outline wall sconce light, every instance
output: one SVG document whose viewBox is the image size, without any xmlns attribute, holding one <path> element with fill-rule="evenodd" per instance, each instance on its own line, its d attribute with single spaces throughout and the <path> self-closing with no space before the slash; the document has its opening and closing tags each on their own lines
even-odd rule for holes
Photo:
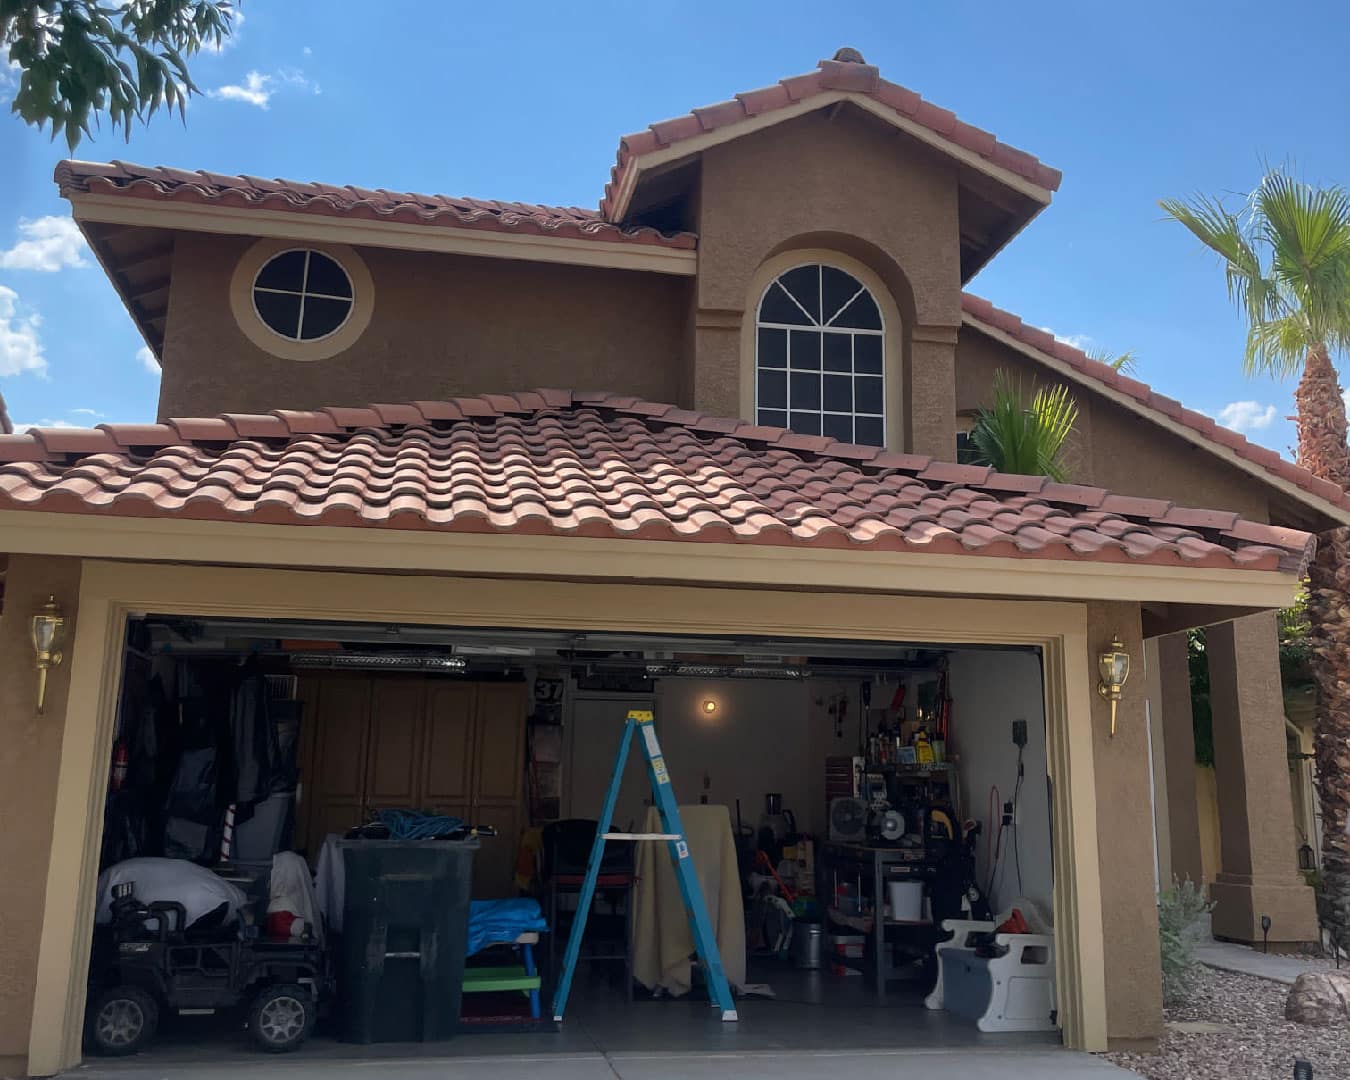
<svg viewBox="0 0 1350 1080">
<path fill-rule="evenodd" d="M 709 698 L 702 701 L 700 708 L 702 714 L 706 717 L 711 717 L 717 712 L 718 706 L 715 700 Z"/>
<path fill-rule="evenodd" d="M 62 662 L 63 656 L 61 649 L 64 637 L 65 619 L 54 597 L 50 596 L 38 613 L 32 617 L 30 634 L 35 656 L 38 677 L 37 698 L 37 716 L 43 716 L 48 671 Z"/>
<path fill-rule="evenodd" d="M 1098 656 L 1099 676 L 1098 693 L 1111 704 L 1110 736 L 1115 737 L 1117 722 L 1117 707 L 1121 696 L 1121 692 L 1128 678 L 1130 669 L 1130 658 L 1117 634 L 1112 640 L 1107 650 Z"/>
<path fill-rule="evenodd" d="M 1299 847 L 1298 856 L 1298 864 L 1300 871 L 1311 871 L 1316 869 L 1316 863 L 1314 849 L 1306 842 Z"/>
</svg>

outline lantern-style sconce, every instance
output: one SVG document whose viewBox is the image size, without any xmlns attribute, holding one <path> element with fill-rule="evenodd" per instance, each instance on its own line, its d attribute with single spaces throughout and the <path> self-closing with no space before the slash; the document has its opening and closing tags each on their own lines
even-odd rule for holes
<svg viewBox="0 0 1350 1080">
<path fill-rule="evenodd" d="M 61 649 L 63 644 L 65 627 L 65 619 L 54 597 L 49 595 L 48 602 L 32 617 L 30 634 L 35 656 L 38 677 L 37 698 L 37 715 L 42 717 L 44 710 L 48 671 L 62 662 L 63 656 Z"/>
<path fill-rule="evenodd" d="M 1314 849 L 1306 842 L 1298 849 L 1298 865 L 1300 871 L 1312 871 L 1316 869 L 1316 863 Z"/>
<path fill-rule="evenodd" d="M 1098 693 L 1109 702 L 1111 707 L 1110 736 L 1114 737 L 1116 732 L 1117 708 L 1123 688 L 1128 678 L 1130 669 L 1130 658 L 1117 634 L 1112 640 L 1107 650 L 1098 656 L 1099 676 Z"/>
</svg>

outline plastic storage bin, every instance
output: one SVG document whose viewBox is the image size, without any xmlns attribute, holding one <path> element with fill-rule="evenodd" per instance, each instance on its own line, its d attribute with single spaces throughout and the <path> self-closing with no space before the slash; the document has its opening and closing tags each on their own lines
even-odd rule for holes
<svg viewBox="0 0 1350 1080">
<path fill-rule="evenodd" d="M 477 841 L 422 841 L 356 840 L 340 842 L 346 873 L 339 990 L 345 1016 L 343 1039 L 358 1043 L 443 1040 L 452 1037 L 458 1030 L 466 949 L 473 856 L 479 846 Z"/>
</svg>

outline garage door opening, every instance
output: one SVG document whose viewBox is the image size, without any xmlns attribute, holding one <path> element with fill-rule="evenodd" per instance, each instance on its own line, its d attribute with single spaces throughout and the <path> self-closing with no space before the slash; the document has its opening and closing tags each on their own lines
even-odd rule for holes
<svg viewBox="0 0 1350 1080">
<path fill-rule="evenodd" d="M 130 622 L 105 817 L 90 1003 L 117 999 L 116 986 L 138 980 L 159 1025 L 144 1053 L 161 1062 L 250 1053 L 246 1023 L 273 982 L 320 997 L 317 1028 L 298 1053 L 332 1058 L 352 1053 L 342 966 L 342 838 L 387 827 L 393 810 L 484 827 L 471 870 L 474 900 L 534 897 L 548 929 L 530 950 L 494 945 L 468 958 L 469 971 L 538 965 L 539 1001 L 515 985 L 463 994 L 461 1034 L 437 1052 L 469 1054 L 597 1050 L 840 1049 L 1057 1043 L 1051 809 L 1041 657 L 1036 649 L 826 640 L 680 637 L 144 616 Z M 712 1019 L 660 844 L 611 852 L 588 928 L 566 1022 L 555 1032 L 548 1003 L 626 711 L 652 709 L 741 1018 L 735 1026 Z M 193 948 L 197 966 L 155 983 L 108 946 L 113 884 L 131 880 L 144 893 L 154 873 L 141 859 L 170 859 L 184 884 L 154 885 L 194 896 L 192 912 L 165 918 L 176 948 Z M 269 946 L 288 933 L 287 947 L 314 944 L 312 970 L 292 955 L 251 981 L 238 952 L 202 950 L 204 935 Z M 619 792 L 614 828 L 648 832 L 652 798 L 640 763 L 631 759 Z M 311 929 L 270 879 L 278 852 L 318 876 Z M 949 938 L 943 919 L 1004 923 L 1015 938 L 997 937 L 988 925 Z M 992 990 L 1007 969 L 1011 992 Z"/>
</svg>

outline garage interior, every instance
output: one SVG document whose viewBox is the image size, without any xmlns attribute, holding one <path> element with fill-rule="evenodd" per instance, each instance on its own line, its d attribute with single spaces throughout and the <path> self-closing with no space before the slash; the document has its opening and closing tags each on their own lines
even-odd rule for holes
<svg viewBox="0 0 1350 1080">
<path fill-rule="evenodd" d="M 390 1053 L 470 1055 L 525 1052 L 827 1049 L 1057 1044 L 1051 919 L 1054 881 L 1041 657 L 1031 648 L 463 629 L 404 625 L 231 620 L 149 615 L 130 620 L 100 859 L 100 901 L 126 860 L 168 858 L 191 863 L 232 884 L 248 898 L 223 931 L 251 923 L 262 940 L 279 929 L 266 915 L 274 854 L 295 851 L 316 874 L 314 930 L 336 971 L 342 951 L 323 850 L 389 811 L 413 811 L 487 828 L 472 859 L 474 900 L 535 897 L 549 926 L 532 950 L 543 983 L 537 1000 L 518 989 L 463 994 L 461 1033 L 486 1036 L 407 1045 L 417 1032 L 388 1040 Z M 566 1020 L 555 1028 L 548 1005 L 577 899 L 565 870 L 583 871 L 626 713 L 651 708 L 739 1010 L 739 1023 L 718 1023 L 687 954 L 671 962 L 669 942 L 685 915 L 658 894 L 666 844 L 609 845 Z M 239 1008 L 161 1007 L 158 1034 L 143 1054 L 163 1062 L 252 1053 Z M 943 917 L 1005 922 L 999 929 L 1031 935 L 1004 1030 L 979 1030 L 989 963 L 1011 951 L 989 933 L 940 965 Z M 299 1053 L 321 1059 L 383 1052 L 353 1044 L 344 1028 L 340 975 L 323 991 L 318 1028 Z M 651 832 L 651 789 L 636 753 L 622 776 L 612 828 Z M 497 944 L 467 959 L 468 969 L 520 959 L 521 949 Z M 104 985 L 96 927 L 90 1013 Z M 948 987 L 940 1009 L 924 1005 L 941 968 Z"/>
</svg>

